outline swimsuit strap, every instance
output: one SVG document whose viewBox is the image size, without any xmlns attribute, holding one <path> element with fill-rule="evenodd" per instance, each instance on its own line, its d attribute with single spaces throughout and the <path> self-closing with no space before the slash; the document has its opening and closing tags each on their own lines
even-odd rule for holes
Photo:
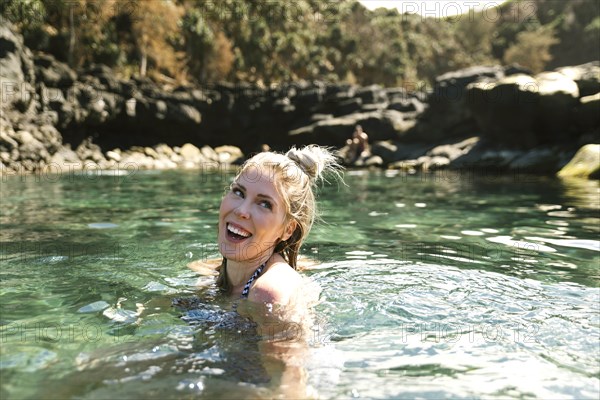
<svg viewBox="0 0 600 400">
<path fill-rule="evenodd" d="M 254 273 L 252 275 L 244 287 L 241 294 L 241 297 L 246 298 L 248 297 L 249 292 L 251 284 L 253 283 L 255 279 L 259 276 L 266 265 L 266 261 L 265 263 L 258 267 Z"/>
</svg>

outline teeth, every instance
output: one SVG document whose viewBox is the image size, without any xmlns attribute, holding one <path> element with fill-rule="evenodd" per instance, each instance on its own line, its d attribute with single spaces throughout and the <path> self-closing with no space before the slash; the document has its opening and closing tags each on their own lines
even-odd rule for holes
<svg viewBox="0 0 600 400">
<path fill-rule="evenodd" d="M 251 236 L 251 234 L 245 231 L 239 229 L 230 225 L 231 224 L 227 224 L 227 229 L 231 232 L 243 237 L 247 237 Z"/>
</svg>

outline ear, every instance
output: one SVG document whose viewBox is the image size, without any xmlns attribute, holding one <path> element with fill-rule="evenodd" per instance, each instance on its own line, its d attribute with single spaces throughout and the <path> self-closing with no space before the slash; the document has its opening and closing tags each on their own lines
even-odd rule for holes
<svg viewBox="0 0 600 400">
<path fill-rule="evenodd" d="M 282 241 L 285 241 L 289 239 L 295 230 L 297 226 L 297 222 L 295 220 L 291 220 L 287 225 L 285 229 L 281 238 Z"/>
</svg>

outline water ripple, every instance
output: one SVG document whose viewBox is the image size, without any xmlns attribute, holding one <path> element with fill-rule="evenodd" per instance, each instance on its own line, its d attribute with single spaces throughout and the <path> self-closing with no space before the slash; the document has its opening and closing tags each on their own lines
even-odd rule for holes
<svg viewBox="0 0 600 400">
<path fill-rule="evenodd" d="M 435 375 L 440 388 L 451 388 L 452 396 L 469 396 L 518 397 L 526 394 L 542 398 L 561 396 L 584 397 L 597 392 L 599 372 L 597 343 L 600 339 L 600 318 L 595 307 L 600 301 L 599 290 L 572 283 L 547 284 L 532 279 L 522 279 L 484 271 L 459 269 L 440 265 L 415 264 L 368 261 L 350 261 L 328 264 L 330 270 L 339 271 L 337 275 L 326 274 L 323 268 L 312 276 L 325 288 L 325 300 L 319 310 L 331 319 L 339 334 L 335 347 L 343 353 L 346 361 L 340 379 L 347 387 L 377 397 L 400 396 L 399 387 L 405 395 L 413 390 L 422 398 L 431 387 L 431 376 Z M 363 296 L 374 285 L 378 287 L 378 296 Z M 393 384 L 386 377 L 391 374 L 397 377 Z M 485 390 L 480 389 L 483 377 L 487 382 Z M 365 373 L 372 374 L 372 380 L 363 378 Z M 360 382 L 352 377 L 361 374 Z"/>
</svg>

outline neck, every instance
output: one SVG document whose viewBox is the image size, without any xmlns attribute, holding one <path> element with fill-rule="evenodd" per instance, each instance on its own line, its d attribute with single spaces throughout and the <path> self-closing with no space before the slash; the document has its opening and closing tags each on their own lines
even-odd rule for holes
<svg viewBox="0 0 600 400">
<path fill-rule="evenodd" d="M 267 254 L 256 259 L 248 261 L 239 261 L 227 260 L 227 278 L 233 288 L 245 285 L 255 271 L 260 265 L 264 264 L 271 258 L 272 254 Z"/>
</svg>

